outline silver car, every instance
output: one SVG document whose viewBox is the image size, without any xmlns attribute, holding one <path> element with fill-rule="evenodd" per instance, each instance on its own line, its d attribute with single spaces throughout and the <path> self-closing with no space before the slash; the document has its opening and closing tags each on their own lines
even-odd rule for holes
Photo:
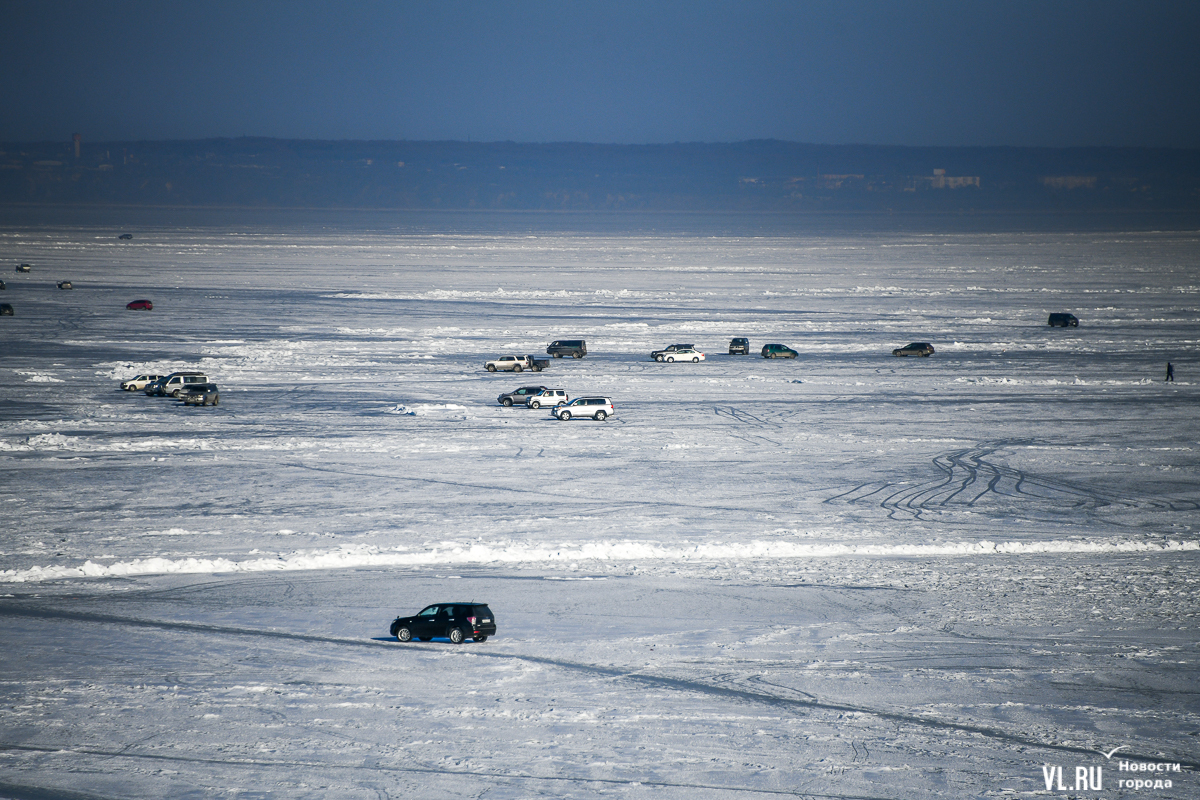
<svg viewBox="0 0 1200 800">
<path fill-rule="evenodd" d="M 497 401 L 502 405 L 506 407 L 512 407 L 514 404 L 525 405 L 529 397 L 540 394 L 548 387 L 540 386 L 525 386 L 517 389 L 511 392 L 504 393 L 498 396 Z"/>
</svg>

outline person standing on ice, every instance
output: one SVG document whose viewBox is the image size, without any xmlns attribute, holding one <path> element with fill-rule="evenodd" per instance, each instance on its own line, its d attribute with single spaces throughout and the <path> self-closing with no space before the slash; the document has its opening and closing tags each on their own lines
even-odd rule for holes
<svg viewBox="0 0 1200 800">
<path fill-rule="evenodd" d="M 1174 382 L 1174 373 L 1173 366 L 1171 362 L 1167 362 L 1166 369 L 1166 373 L 1165 382 Z"/>
</svg>

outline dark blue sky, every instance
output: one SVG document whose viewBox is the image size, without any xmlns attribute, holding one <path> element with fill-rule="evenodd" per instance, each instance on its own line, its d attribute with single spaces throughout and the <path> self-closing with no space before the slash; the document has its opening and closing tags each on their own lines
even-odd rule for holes
<svg viewBox="0 0 1200 800">
<path fill-rule="evenodd" d="M 1073 1 L 739 2 L 444 2 L 75 2 L 0 0 L 0 141 L 66 140 L 77 131 L 88 141 L 253 136 L 322 139 L 430 139 L 646 143 L 774 138 L 801 142 L 921 145 L 1075 145 L 1200 146 L 1200 3 Z"/>
</svg>

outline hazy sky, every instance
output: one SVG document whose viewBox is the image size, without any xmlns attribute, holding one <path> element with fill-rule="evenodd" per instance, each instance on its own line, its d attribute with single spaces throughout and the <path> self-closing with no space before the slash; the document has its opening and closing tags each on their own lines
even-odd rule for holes
<svg viewBox="0 0 1200 800">
<path fill-rule="evenodd" d="M 65 140 L 78 131 L 87 141 L 252 136 L 329 139 L 434 139 L 645 143 L 773 138 L 802 142 L 922 145 L 1103 145 L 1200 146 L 1200 2 L 1042 0 L 886 2 L 775 2 L 691 0 L 684 2 L 446 2 L 341 2 L 85 2 L 0 0 L 0 141 Z"/>
</svg>

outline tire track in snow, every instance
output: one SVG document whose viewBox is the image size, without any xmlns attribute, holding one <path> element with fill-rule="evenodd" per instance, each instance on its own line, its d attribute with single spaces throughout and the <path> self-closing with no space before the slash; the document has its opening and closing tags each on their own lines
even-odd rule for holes
<svg viewBox="0 0 1200 800">
<path fill-rule="evenodd" d="M 979 724 L 955 722 L 914 714 L 802 697 L 785 697 L 763 691 L 660 675 L 527 654 L 477 651 L 474 645 L 462 648 L 461 656 L 530 663 L 598 678 L 629 682 L 645 687 L 696 694 L 748 704 L 763 705 L 798 712 L 813 710 L 868 715 L 887 722 L 937 731 L 966 734 L 1004 743 L 1045 751 L 1094 756 L 1098 751 L 1091 748 L 1043 741 Z M 253 637 L 361 648 L 376 648 L 402 652 L 406 650 L 446 652 L 444 646 L 410 643 L 401 647 L 389 638 L 357 639 L 290 632 L 193 623 L 152 620 L 108 614 L 4 603 L 0 605 L 0 615 L 51 620 L 56 619 L 222 636 Z M 1149 761 L 1161 760 L 1161 754 L 1144 754 L 1130 751 L 1122 754 L 1127 758 Z M 1200 771 L 1200 762 L 1173 756 L 1169 760 Z M 813 795 L 809 791 L 790 794 Z"/>
<path fill-rule="evenodd" d="M 728 407 L 714 407 L 714 413 L 719 417 L 728 419 L 738 423 L 763 430 L 782 427 L 777 423 L 768 422 L 760 417 L 744 411 L 736 407 L 730 406 Z M 730 428 L 726 432 L 732 436 L 752 444 L 760 444 L 765 443 L 775 447 L 783 447 L 782 443 L 774 439 L 756 434 L 749 434 Z"/>
<path fill-rule="evenodd" d="M 1125 497 L 1096 490 L 1070 482 L 1043 477 L 996 463 L 992 458 L 999 450 L 1031 444 L 1017 441 L 1000 441 L 940 454 L 931 461 L 942 474 L 942 478 L 912 486 L 893 483 L 861 484 L 853 489 L 825 500 L 826 504 L 863 502 L 882 495 L 877 501 L 880 507 L 887 511 L 889 519 L 923 519 L 926 512 L 948 510 L 955 508 L 973 509 L 997 498 L 1013 498 L 1032 502 L 1051 512 L 1093 511 L 1113 507 L 1125 510 L 1178 511 L 1200 509 L 1200 503 L 1188 501 Z"/>
<path fill-rule="evenodd" d="M 654 507 L 669 506 L 692 510 L 699 508 L 710 510 L 749 513 L 761 511 L 759 506 L 733 506 L 674 501 L 667 498 L 656 498 L 644 500 L 616 500 L 611 497 L 591 497 L 552 491 L 542 488 L 533 488 L 475 483 L 417 476 L 402 473 L 384 474 L 347 469 L 339 469 L 329 466 L 299 462 L 279 462 L 280 465 L 306 470 L 359 477 L 365 477 L 429 484 L 498 493 L 508 492 L 538 496 L 563 501 L 571 501 L 583 504 L 601 504 L 601 511 L 622 508 L 637 508 L 649 505 Z"/>
<path fill-rule="evenodd" d="M 141 753 L 92 747 L 54 747 L 0 742 L 0 751 L 35 753 L 53 755 L 73 754 L 113 759 L 145 760 L 233 767 L 289 769 L 348 770 L 359 772 L 403 773 L 445 776 L 458 779 L 464 777 L 484 778 L 490 781 L 511 781 L 676 788 L 809 798 L 829 798 L 833 800 L 894 800 L 885 796 L 821 793 L 809 791 L 760 788 L 711 784 L 674 782 L 642 778 L 634 779 L 603 778 L 558 775 L 552 776 L 513 772 L 495 772 L 434 767 L 350 764 L 293 760 L 276 760 L 245 758 L 224 759 L 157 753 Z M 110 800 L 107 796 L 88 795 L 0 783 L 0 792 L 12 787 L 11 796 L 17 800 Z"/>
</svg>

